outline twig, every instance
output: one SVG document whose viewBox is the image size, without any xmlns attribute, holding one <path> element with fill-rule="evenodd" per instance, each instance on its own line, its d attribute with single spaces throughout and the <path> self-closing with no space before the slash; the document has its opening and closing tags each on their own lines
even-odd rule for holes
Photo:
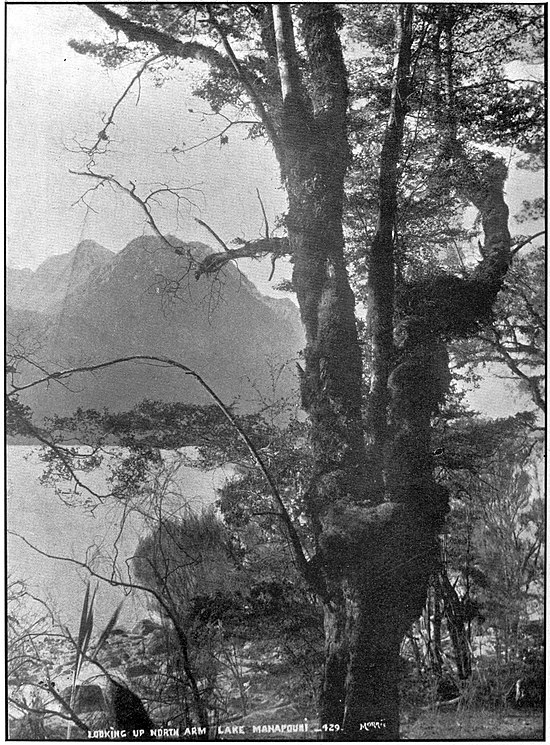
<svg viewBox="0 0 550 745">
<path fill-rule="evenodd" d="M 231 253 L 231 251 L 226 244 L 210 226 L 204 221 L 200 219 L 195 217 L 195 221 L 200 225 L 206 229 L 224 249 L 226 252 Z"/>
<path fill-rule="evenodd" d="M 256 112 L 265 128 L 274 147 L 277 149 L 279 140 L 277 132 L 273 122 L 254 86 L 248 74 L 237 58 L 228 40 L 227 35 L 222 27 L 214 17 L 211 10 L 211 6 L 207 6 L 210 24 L 216 29 L 222 41 L 223 46 L 239 80 L 242 84 L 250 98 Z"/>
<path fill-rule="evenodd" d="M 264 205 L 258 188 L 256 188 L 257 197 L 260 203 L 261 208 L 264 219 L 265 229 L 265 237 L 267 241 L 270 237 L 270 233 L 269 228 L 268 221 Z"/>
<path fill-rule="evenodd" d="M 260 469 L 270 489 L 273 498 L 279 509 L 279 517 L 286 529 L 287 535 L 297 567 L 307 580 L 310 574 L 308 564 L 299 537 L 273 478 L 258 451 L 247 434 L 230 411 L 215 392 L 198 373 L 185 365 L 169 358 L 149 355 L 133 355 L 100 363 L 71 368 L 51 374 L 22 386 L 14 387 L 13 391 L 8 394 L 7 398 L 53 379 L 62 379 L 76 374 L 95 371 L 126 362 L 154 362 L 170 367 L 175 367 L 196 380 L 199 384 L 209 395 L 220 409 L 225 417 L 237 432 Z"/>
<path fill-rule="evenodd" d="M 6 404 L 13 416 L 24 425 L 31 435 L 37 439 L 44 445 L 52 450 L 62 463 L 78 487 L 84 490 L 100 501 L 107 499 L 112 494 L 100 494 L 96 492 L 90 487 L 80 480 L 71 464 L 69 455 L 64 448 L 53 442 L 44 436 L 40 430 L 33 425 L 24 417 L 19 412 L 10 400 L 10 397 L 29 386 L 17 387 L 15 385 L 13 390 L 5 395 Z M 55 379 L 58 373 L 53 373 L 42 379 L 42 381 L 46 380 Z"/>
<path fill-rule="evenodd" d="M 52 709 L 44 708 L 36 709 L 8 695 L 7 700 L 20 709 L 29 713 L 54 716 L 76 723 L 86 731 L 87 733 L 88 729 L 84 723 L 74 714 L 65 714 Z M 51 688 L 47 687 L 45 689 L 51 692 Z M 63 705 L 67 706 L 63 701 Z M 37 686 L 43 689 L 42 686 Z"/>
<path fill-rule="evenodd" d="M 126 187 L 112 175 L 102 174 L 92 171 L 89 167 L 88 171 L 76 171 L 69 169 L 69 173 L 74 175 L 87 177 L 96 179 L 102 183 L 108 183 L 116 187 L 128 195 L 140 208 L 145 214 L 147 221 L 155 233 L 166 247 L 173 251 L 179 251 L 178 247 L 170 243 L 162 233 L 157 225 L 147 201 L 151 195 L 142 200 L 136 193 L 136 186 L 131 182 L 131 188 Z M 167 186 L 166 190 L 175 195 L 179 200 L 181 197 L 177 192 L 182 190 L 184 187 L 177 189 L 169 189 Z"/>
<path fill-rule="evenodd" d="M 124 100 L 136 81 L 139 81 L 142 75 L 150 64 L 155 61 L 164 56 L 165 55 L 160 53 L 147 60 L 146 60 L 131 80 L 126 88 L 119 98 L 114 104 L 102 130 L 98 134 L 98 138 L 94 145 L 90 148 L 84 148 L 84 151 L 91 157 L 97 152 L 101 143 L 109 139 L 107 133 L 108 128 L 113 124 L 114 116 L 118 107 Z"/>
<path fill-rule="evenodd" d="M 513 256 L 522 248 L 536 238 L 546 233 L 545 229 L 538 232 L 522 240 L 515 245 L 511 249 L 511 255 Z"/>
</svg>

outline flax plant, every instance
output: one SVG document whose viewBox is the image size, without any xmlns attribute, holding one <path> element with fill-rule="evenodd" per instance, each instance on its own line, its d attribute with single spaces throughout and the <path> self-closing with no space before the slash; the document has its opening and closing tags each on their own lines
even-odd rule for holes
<svg viewBox="0 0 550 745">
<path fill-rule="evenodd" d="M 91 650 L 91 641 L 94 628 L 94 605 L 97 592 L 97 585 L 90 596 L 90 584 L 88 583 L 84 597 L 79 626 L 78 637 L 74 641 L 76 651 L 70 697 L 70 709 L 74 710 L 78 693 L 78 679 L 84 660 L 95 661 L 117 622 L 122 604 L 117 607 L 103 630 L 100 634 L 93 650 Z M 66 740 L 71 739 L 72 728 L 73 722 L 68 722 Z M 70 631 L 66 629 L 68 636 L 72 638 Z"/>
</svg>

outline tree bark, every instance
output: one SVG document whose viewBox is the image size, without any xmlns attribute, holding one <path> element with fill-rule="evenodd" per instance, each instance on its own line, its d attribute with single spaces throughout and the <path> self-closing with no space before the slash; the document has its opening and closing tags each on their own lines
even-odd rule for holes
<svg viewBox="0 0 550 745">
<path fill-rule="evenodd" d="M 387 385 L 394 357 L 393 333 L 394 329 L 394 310 L 395 274 L 394 252 L 397 229 L 397 200 L 398 168 L 409 95 L 413 8 L 409 6 L 400 9 L 397 16 L 397 45 L 390 111 L 381 153 L 378 193 L 378 222 L 370 253 L 370 268 L 368 280 L 369 324 L 371 331 L 372 356 L 371 383 L 369 401 L 369 426 L 372 442 L 372 462 L 379 494 L 379 499 L 383 499 L 384 489 L 389 397 Z"/>
<path fill-rule="evenodd" d="M 421 612 L 425 600 L 426 586 L 439 552 L 434 533 L 425 530 L 425 516 L 405 504 L 386 503 L 368 510 L 362 509 L 334 520 L 332 541 L 324 535 L 323 546 L 329 559 L 328 566 L 340 590 L 334 601 L 325 607 L 325 627 L 327 639 L 325 676 L 321 704 L 321 723 L 325 739 L 350 741 L 395 740 L 398 736 L 399 725 L 398 706 L 399 652 L 402 639 Z"/>
<path fill-rule="evenodd" d="M 442 570 L 439 575 L 439 580 L 444 602 L 444 613 L 446 618 L 454 654 L 458 678 L 461 680 L 467 680 L 471 675 L 472 670 L 471 665 L 471 657 L 465 616 L 462 603 L 445 570 Z"/>
<path fill-rule="evenodd" d="M 447 508 L 447 494 L 433 481 L 430 424 L 449 384 L 448 359 L 444 342 L 453 335 L 466 334 L 489 314 L 509 264 L 509 238 L 503 188 L 506 169 L 492 156 L 479 156 L 474 164 L 455 146 L 450 151 L 457 189 L 480 210 L 485 236 L 482 262 L 468 280 L 445 274 L 396 288 L 393 252 L 397 222 L 398 166 L 409 92 L 413 5 L 398 5 L 396 57 L 390 114 L 382 152 L 379 185 L 379 220 L 369 265 L 369 297 L 372 320 L 373 363 L 370 408 L 374 466 L 368 471 L 362 414 L 362 362 L 356 326 L 354 297 L 349 283 L 344 256 L 343 215 L 344 179 L 349 159 L 346 116 L 348 99 L 347 76 L 339 37 L 340 15 L 332 3 L 304 3 L 295 5 L 277 4 L 270 9 L 255 8 L 266 50 L 277 59 L 268 63 L 268 78 L 279 82 L 265 102 L 258 92 L 261 88 L 232 50 L 225 25 L 216 23 L 215 3 L 208 6 L 209 21 L 220 36 L 226 55 L 200 44 L 184 43 L 125 19 L 102 5 L 90 8 L 131 39 L 155 43 L 161 51 L 181 57 L 200 59 L 239 82 L 251 101 L 273 145 L 290 202 L 285 226 L 294 263 L 293 279 L 306 336 L 301 385 L 302 403 L 311 423 L 312 476 L 304 497 L 314 530 L 316 554 L 309 564 L 310 576 L 320 576 L 325 612 L 326 659 L 321 699 L 321 725 L 325 739 L 356 741 L 399 739 L 398 696 L 399 649 L 402 638 L 423 608 L 429 579 L 440 557 L 437 539 Z M 447 24 L 446 69 L 448 110 L 452 101 L 452 23 Z M 294 36 L 298 26 L 307 61 L 298 58 Z M 395 330 L 395 309 L 405 321 Z"/>
<path fill-rule="evenodd" d="M 313 455 L 313 476 L 306 500 L 319 534 L 329 506 L 344 498 L 363 503 L 366 498 L 364 472 L 365 455 L 361 406 L 362 364 L 355 319 L 355 299 L 350 287 L 344 260 L 343 213 L 344 178 L 349 158 L 346 127 L 347 95 L 346 73 L 336 27 L 340 14 L 330 5 L 312 4 L 300 6 L 301 30 L 313 74 L 308 97 L 299 79 L 289 6 L 275 6 L 274 13 L 283 105 L 277 155 L 289 200 L 287 227 L 294 264 L 293 281 L 306 334 L 305 363 L 301 376 L 302 403 L 310 418 Z"/>
<path fill-rule="evenodd" d="M 432 637 L 433 641 L 430 650 L 430 654 L 432 666 L 432 670 L 438 678 L 442 676 L 443 664 L 442 637 L 441 632 L 442 623 L 441 604 L 441 597 L 437 581 L 433 581 L 432 577 L 431 587 L 432 591 L 431 595 L 433 599 L 433 618 L 432 622 L 433 633 Z"/>
<path fill-rule="evenodd" d="M 429 436 L 430 418 L 447 380 L 437 381 L 436 362 L 442 356 L 436 338 L 411 330 L 400 353 L 402 362 L 414 367 L 413 383 L 390 374 L 393 357 L 393 245 L 397 211 L 397 166 L 405 118 L 413 9 L 401 7 L 395 84 L 380 173 L 380 220 L 370 265 L 372 304 L 374 311 L 374 381 L 375 439 L 381 464 L 386 456 L 388 425 L 393 437 L 386 487 L 376 473 L 366 473 L 361 406 L 361 358 L 356 332 L 353 297 L 344 265 L 342 224 L 344 177 L 348 161 L 346 123 L 346 77 L 335 27 L 337 18 L 331 5 L 301 5 L 301 29 L 312 73 L 310 102 L 294 79 L 298 66 L 280 58 L 296 54 L 282 17 L 277 42 L 280 69 L 284 70 L 282 126 L 278 156 L 290 200 L 287 227 L 294 258 L 294 283 L 306 333 L 305 368 L 302 375 L 302 403 L 310 418 L 314 468 L 306 499 L 317 533 L 317 556 L 331 594 L 325 606 L 326 657 L 321 702 L 321 725 L 325 739 L 359 741 L 398 739 L 398 678 L 400 641 L 422 610 L 428 581 L 438 557 L 436 537 L 446 505 L 432 479 Z M 422 375 L 420 397 L 414 382 Z"/>
</svg>

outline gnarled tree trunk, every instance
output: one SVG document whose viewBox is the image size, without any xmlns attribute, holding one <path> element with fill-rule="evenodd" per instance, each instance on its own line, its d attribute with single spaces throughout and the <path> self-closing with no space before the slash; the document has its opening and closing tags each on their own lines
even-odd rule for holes
<svg viewBox="0 0 550 745">
<path fill-rule="evenodd" d="M 226 54 L 194 42 L 184 44 L 164 32 L 129 21 L 100 4 L 94 11 L 133 40 L 147 40 L 169 55 L 201 59 L 232 79 L 248 97 L 274 147 L 290 203 L 286 224 L 294 266 L 293 281 L 306 334 L 305 364 L 301 374 L 302 404 L 310 419 L 314 470 L 305 497 L 315 536 L 315 555 L 303 572 L 325 603 L 326 658 L 321 700 L 321 722 L 326 740 L 394 740 L 398 738 L 398 666 L 401 639 L 423 608 L 429 579 L 438 562 L 437 538 L 447 509 L 447 495 L 433 479 L 429 421 L 444 397 L 449 380 L 446 340 L 469 332 L 489 314 L 509 264 L 509 238 L 503 188 L 506 169 L 489 154 L 468 160 L 454 142 L 445 151 L 456 177 L 456 188 L 480 210 L 485 237 L 482 262 L 467 280 L 446 273 L 414 283 L 396 282 L 394 256 L 397 220 L 397 175 L 411 80 L 410 69 L 414 5 L 397 5 L 397 38 L 391 108 L 380 164 L 378 227 L 369 262 L 369 296 L 373 348 L 368 429 L 370 453 L 366 452 L 362 411 L 362 363 L 355 318 L 355 304 L 344 261 L 343 213 L 344 179 L 349 158 L 346 120 L 348 98 L 347 77 L 339 36 L 340 15 L 332 3 L 253 5 L 267 58 L 263 78 L 253 79 L 231 47 L 226 24 L 216 22 L 216 4 L 207 4 L 208 21 L 219 36 Z M 452 17 L 442 31 L 447 35 L 445 71 L 447 112 L 445 137 L 455 138 L 452 116 Z M 205 272 L 245 253 L 227 251 L 201 269 Z M 299 59 L 293 35 L 298 27 L 306 60 Z M 265 256 L 270 239 L 264 239 L 257 249 Z"/>
<path fill-rule="evenodd" d="M 433 481 L 430 423 L 449 385 L 448 359 L 444 342 L 453 333 L 452 318 L 442 327 L 433 304 L 425 305 L 427 287 L 400 287 L 399 310 L 404 321 L 395 329 L 394 246 L 397 217 L 397 171 L 409 90 L 413 8 L 399 7 L 396 61 L 391 110 L 381 157 L 378 228 L 373 244 L 369 269 L 369 285 L 373 358 L 369 420 L 374 468 L 367 472 L 361 413 L 361 360 L 355 325 L 354 302 L 343 261 L 342 202 L 347 156 L 346 112 L 347 94 L 346 76 L 336 30 L 337 12 L 329 5 L 306 4 L 300 8 L 301 31 L 313 73 L 311 101 L 305 98 L 293 57 L 295 53 L 289 6 L 275 6 L 274 14 L 283 106 L 277 152 L 289 198 L 287 228 L 295 264 L 293 280 L 306 332 L 305 368 L 302 374 L 302 402 L 311 419 L 314 462 L 313 477 L 306 496 L 317 537 L 316 568 L 323 578 L 325 609 L 326 658 L 321 700 L 321 724 L 326 740 L 395 740 L 399 733 L 398 698 L 399 651 L 402 638 L 423 608 L 429 579 L 438 563 L 437 537 L 447 510 L 447 493 Z M 488 182 L 484 174 L 470 177 L 470 193 L 480 209 L 492 258 L 471 282 L 450 278 L 459 288 L 455 301 L 462 304 L 492 281 L 492 298 L 500 286 L 506 259 L 496 258 L 495 230 L 502 232 L 501 217 L 493 219 L 494 209 L 480 195 Z"/>
</svg>

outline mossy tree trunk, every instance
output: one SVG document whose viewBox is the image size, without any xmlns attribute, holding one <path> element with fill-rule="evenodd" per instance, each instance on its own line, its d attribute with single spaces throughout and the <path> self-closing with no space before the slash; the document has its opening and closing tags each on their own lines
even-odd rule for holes
<svg viewBox="0 0 550 745">
<path fill-rule="evenodd" d="M 397 220 L 398 168 L 411 83 L 410 72 L 414 5 L 396 5 L 396 57 L 390 112 L 380 160 L 378 225 L 368 265 L 372 361 L 366 448 L 362 404 L 363 369 L 355 317 L 355 303 L 344 260 L 343 212 L 344 180 L 349 160 L 347 124 L 348 86 L 339 35 L 341 16 L 331 3 L 251 5 L 266 56 L 260 77 L 232 50 L 226 21 L 216 22 L 216 4 L 207 4 L 205 20 L 227 54 L 195 42 L 184 44 L 164 33 L 123 18 L 101 5 L 89 7 L 132 40 L 148 41 L 172 56 L 201 59 L 232 80 L 249 99 L 272 143 L 288 195 L 287 233 L 294 264 L 293 281 L 307 338 L 300 386 L 303 406 L 310 419 L 314 471 L 304 497 L 315 535 L 315 553 L 304 573 L 325 604 L 326 655 L 320 714 L 326 740 L 396 740 L 399 734 L 398 677 L 400 640 L 423 610 L 428 582 L 438 562 L 437 538 L 447 510 L 447 494 L 434 482 L 430 430 L 431 420 L 447 390 L 449 379 L 446 341 L 457 335 L 466 335 L 488 316 L 508 267 L 510 241 L 503 192 L 506 169 L 491 155 L 468 159 L 454 141 L 445 149 L 449 169 L 455 174 L 457 190 L 480 210 L 485 237 L 481 265 L 466 279 L 442 273 L 425 281 L 396 283 L 394 254 Z M 455 138 L 452 124 L 452 44 L 446 43 L 441 75 L 447 71 L 445 136 Z M 217 255 L 216 269 L 238 255 L 230 251 Z M 300 34 L 302 56 L 297 55 L 295 35 Z M 263 256 L 270 239 L 257 242 Z M 450 20 L 444 33 L 452 34 Z"/>
</svg>

